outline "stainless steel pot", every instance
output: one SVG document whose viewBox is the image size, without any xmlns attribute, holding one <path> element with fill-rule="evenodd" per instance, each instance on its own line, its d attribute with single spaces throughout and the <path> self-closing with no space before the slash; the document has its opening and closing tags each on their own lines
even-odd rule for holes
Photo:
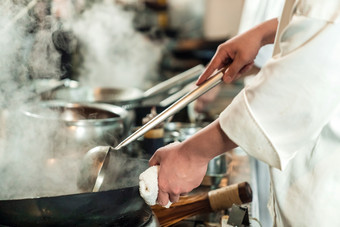
<svg viewBox="0 0 340 227">
<path fill-rule="evenodd" d="M 96 103 L 71 103 L 59 101 L 46 101 L 27 105 L 22 110 L 25 116 L 32 120 L 31 123 L 32 129 L 40 127 L 44 125 L 50 126 L 50 130 L 47 130 L 54 142 L 51 148 L 55 154 L 69 155 L 75 152 L 80 155 L 83 155 L 95 144 L 115 146 L 127 132 L 128 124 L 128 112 L 124 109 L 120 107 L 108 104 Z"/>
</svg>

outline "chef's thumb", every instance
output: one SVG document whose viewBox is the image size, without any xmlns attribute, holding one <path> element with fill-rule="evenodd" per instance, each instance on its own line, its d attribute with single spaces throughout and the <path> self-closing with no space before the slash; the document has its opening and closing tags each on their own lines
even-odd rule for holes
<svg viewBox="0 0 340 227">
<path fill-rule="evenodd" d="M 161 164 L 160 163 L 159 156 L 154 154 L 150 159 L 149 162 L 149 166 L 153 166 Z"/>
</svg>

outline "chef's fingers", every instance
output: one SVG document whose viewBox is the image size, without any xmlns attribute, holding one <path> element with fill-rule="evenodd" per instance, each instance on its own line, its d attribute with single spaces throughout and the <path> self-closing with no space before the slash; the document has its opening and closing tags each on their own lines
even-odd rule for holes
<svg viewBox="0 0 340 227">
<path fill-rule="evenodd" d="M 252 62 L 247 62 L 246 58 L 244 57 L 240 54 L 237 54 L 234 60 L 226 71 L 223 77 L 223 81 L 226 83 L 229 83 L 235 80 L 242 69 Z"/>
<path fill-rule="evenodd" d="M 252 62 L 244 66 L 240 71 L 241 74 L 248 72 L 254 65 L 254 61 L 252 61 Z"/>
<path fill-rule="evenodd" d="M 196 83 L 196 85 L 199 85 L 205 81 L 217 70 L 223 67 L 223 62 L 220 58 L 214 57 L 213 58 L 213 59 L 207 66 L 204 72 L 201 74 Z M 217 54 L 216 52 L 215 57 Z"/>
<path fill-rule="evenodd" d="M 241 69 L 239 73 L 236 74 L 232 81 L 238 80 L 238 79 L 242 77 L 243 74 L 249 71 L 250 71 L 254 64 L 254 62 L 253 62 L 251 63 L 250 63 L 246 65 Z"/>
<path fill-rule="evenodd" d="M 179 199 L 179 195 L 170 194 L 169 199 L 170 197 L 170 202 L 174 203 L 178 201 Z"/>
<path fill-rule="evenodd" d="M 169 194 L 164 192 L 159 189 L 157 201 L 158 204 L 162 206 L 166 206 L 168 204 L 169 200 Z"/>
</svg>

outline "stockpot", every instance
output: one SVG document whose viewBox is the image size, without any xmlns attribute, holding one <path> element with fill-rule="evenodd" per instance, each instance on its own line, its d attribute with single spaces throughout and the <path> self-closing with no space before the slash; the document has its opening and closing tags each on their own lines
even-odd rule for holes
<svg viewBox="0 0 340 227">
<path fill-rule="evenodd" d="M 74 103 L 54 100 L 52 101 L 45 101 L 27 104 L 21 111 L 30 121 L 30 129 L 40 128 L 44 128 L 46 132 L 50 134 L 50 140 L 53 141 L 53 147 L 54 155 L 71 155 L 75 153 L 81 155 L 85 154 L 93 145 L 108 145 L 112 146 L 116 145 L 127 132 L 129 125 L 128 112 L 121 107 L 109 104 L 99 103 Z"/>
</svg>

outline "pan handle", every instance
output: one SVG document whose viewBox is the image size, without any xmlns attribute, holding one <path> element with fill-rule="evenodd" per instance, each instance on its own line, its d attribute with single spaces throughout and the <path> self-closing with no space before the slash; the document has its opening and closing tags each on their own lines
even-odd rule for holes
<svg viewBox="0 0 340 227">
<path fill-rule="evenodd" d="M 173 104 L 141 127 L 115 147 L 116 151 L 117 150 L 125 146 L 134 141 L 159 124 L 171 116 L 178 112 L 190 103 L 217 85 L 222 82 L 222 78 L 229 65 L 227 65 L 219 70 L 207 80 L 203 83 L 190 92 L 188 93 Z"/>
<path fill-rule="evenodd" d="M 174 87 L 187 84 L 193 81 L 198 78 L 199 75 L 203 72 L 204 68 L 205 67 L 201 64 L 200 64 L 171 78 L 160 83 L 147 90 L 143 93 L 143 98 L 151 97 L 153 96 L 169 90 Z"/>
</svg>

